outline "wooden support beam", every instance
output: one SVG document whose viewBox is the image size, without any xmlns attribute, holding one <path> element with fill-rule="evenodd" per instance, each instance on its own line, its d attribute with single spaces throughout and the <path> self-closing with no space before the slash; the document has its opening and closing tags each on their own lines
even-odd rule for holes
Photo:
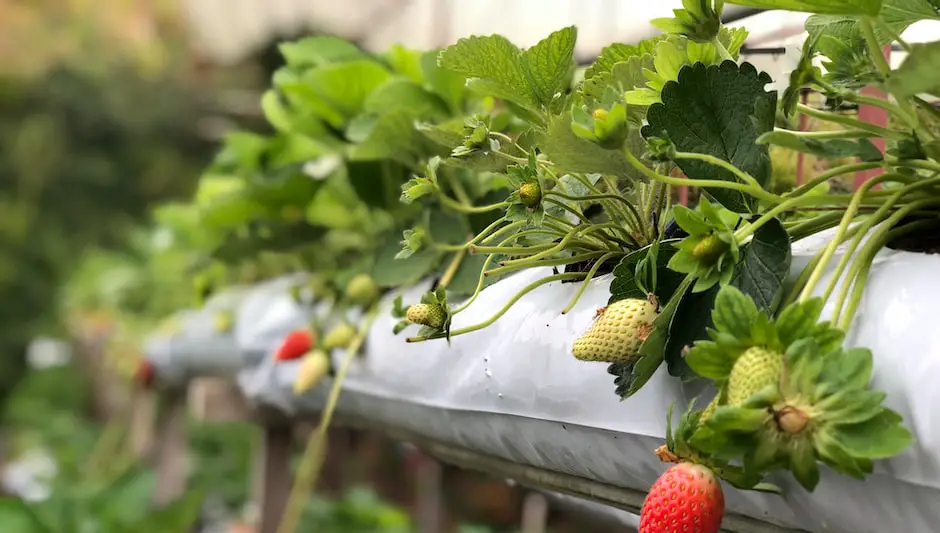
<svg viewBox="0 0 940 533">
<path fill-rule="evenodd" d="M 290 466 L 292 435 L 291 427 L 286 424 L 264 426 L 260 444 L 255 454 L 254 499 L 257 509 L 260 514 L 258 533 L 276 533 L 287 503 L 292 485 L 292 478 Z"/>
<path fill-rule="evenodd" d="M 523 504 L 521 525 L 520 529 L 522 533 L 545 533 L 547 526 L 549 510 L 548 500 L 538 492 L 531 492 L 525 496 Z"/>
<path fill-rule="evenodd" d="M 157 433 L 160 437 L 157 451 L 155 468 L 157 477 L 153 500 L 153 504 L 158 507 L 163 506 L 179 498 L 185 493 L 187 477 L 187 415 L 186 404 L 182 393 L 167 395 L 168 404 L 158 423 Z"/>
<path fill-rule="evenodd" d="M 443 473 L 441 465 L 434 459 L 427 456 L 418 450 L 414 450 L 418 454 L 415 484 L 416 484 L 416 518 L 418 533 L 439 533 L 443 527 L 442 496 L 443 489 L 442 485 Z"/>
</svg>

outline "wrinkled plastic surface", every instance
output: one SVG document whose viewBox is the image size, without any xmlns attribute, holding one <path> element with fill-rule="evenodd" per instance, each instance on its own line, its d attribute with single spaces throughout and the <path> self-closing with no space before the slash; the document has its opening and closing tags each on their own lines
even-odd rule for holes
<svg viewBox="0 0 940 533">
<path fill-rule="evenodd" d="M 234 323 L 231 331 L 217 332 L 215 323 L 218 313 L 226 312 L 235 317 L 243 300 L 250 290 L 248 286 L 236 286 L 220 292 L 207 300 L 203 307 L 179 312 L 172 319 L 179 324 L 179 330 L 171 334 L 155 334 L 145 340 L 143 350 L 146 357 L 153 365 L 159 381 L 164 385 L 179 386 L 195 376 L 234 376 L 242 366 L 238 353 L 238 344 L 234 335 Z"/>
<path fill-rule="evenodd" d="M 338 409 L 374 419 L 453 444 L 530 465 L 645 491 L 665 468 L 651 451 L 663 442 L 666 427 L 665 414 L 669 404 L 685 405 L 691 394 L 661 369 L 639 393 L 622 403 L 614 393 L 613 378 L 606 371 L 607 365 L 579 362 L 569 355 L 571 342 L 590 325 L 596 308 L 607 303 L 610 276 L 593 279 L 573 312 L 560 314 L 579 285 L 552 283 L 521 298 L 502 318 L 486 329 L 453 338 L 450 347 L 444 341 L 405 344 L 407 333 L 392 335 L 391 297 L 366 341 L 366 356 L 351 369 Z M 847 345 L 870 347 L 875 355 L 874 386 L 888 393 L 887 405 L 901 413 L 918 442 L 895 459 L 879 462 L 873 475 L 863 482 L 825 471 L 815 494 L 808 494 L 784 476 L 784 497 L 725 488 L 729 511 L 794 528 L 850 533 L 894 531 L 930 532 L 940 523 L 940 421 L 940 391 L 933 382 L 940 373 L 940 329 L 931 325 L 940 314 L 940 257 L 885 250 L 876 258 Z M 270 365 L 252 392 L 254 399 L 292 412 L 321 409 L 329 382 L 298 399 L 291 399 L 290 389 L 297 367 Z M 455 330 L 486 319 L 525 285 L 549 272 L 536 270 L 520 273 L 485 290 L 471 307 L 454 319 Z M 794 274 L 832 235 L 822 234 L 794 245 Z M 427 286 L 405 290 L 405 302 L 416 302 Z M 829 276 L 824 276 L 816 292 L 824 290 Z"/>
<path fill-rule="evenodd" d="M 293 287 L 302 285 L 307 278 L 306 274 L 297 274 L 266 281 L 253 288 L 246 296 L 239 307 L 235 322 L 234 333 L 244 367 L 251 367 L 259 364 L 283 339 L 291 331 L 308 325 L 315 309 L 305 303 L 311 296 L 306 290 L 301 291 L 299 301 L 292 291 Z"/>
</svg>

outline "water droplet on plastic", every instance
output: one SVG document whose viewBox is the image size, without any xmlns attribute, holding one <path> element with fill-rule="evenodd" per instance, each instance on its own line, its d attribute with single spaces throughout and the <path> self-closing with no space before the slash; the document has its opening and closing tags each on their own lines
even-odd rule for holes
<svg viewBox="0 0 940 533">
<path fill-rule="evenodd" d="M 485 375 L 488 377 L 492 377 L 492 373 L 491 370 L 487 369 L 485 371 Z"/>
<path fill-rule="evenodd" d="M 498 393 L 498 397 L 501 398 L 503 397 L 503 394 L 502 393 Z"/>
</svg>

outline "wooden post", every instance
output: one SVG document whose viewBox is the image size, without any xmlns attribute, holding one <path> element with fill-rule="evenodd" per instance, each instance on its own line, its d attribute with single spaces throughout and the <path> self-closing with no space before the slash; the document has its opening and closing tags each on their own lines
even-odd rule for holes
<svg viewBox="0 0 940 533">
<path fill-rule="evenodd" d="M 290 467 L 292 433 L 289 424 L 279 424 L 264 427 L 260 445 L 255 453 L 254 500 L 260 515 L 258 533 L 276 533 L 287 503 L 292 485 L 292 477 Z"/>
<path fill-rule="evenodd" d="M 130 444 L 132 453 L 135 457 L 142 458 L 148 457 L 153 450 L 155 437 L 156 396 L 152 391 L 137 389 L 132 394 L 131 415 Z"/>
<path fill-rule="evenodd" d="M 187 470 L 187 433 L 186 429 L 187 419 L 186 405 L 181 394 L 172 394 L 168 396 L 170 402 L 164 415 L 159 422 L 159 427 L 157 432 L 161 437 L 158 447 L 155 465 L 157 476 L 153 500 L 154 505 L 158 507 L 165 505 L 182 496 L 186 490 Z"/>
<path fill-rule="evenodd" d="M 439 533 L 442 529 L 442 503 L 441 499 L 442 487 L 442 469 L 440 464 L 434 459 L 427 456 L 420 451 L 414 450 L 419 455 L 416 459 L 417 466 L 416 471 L 416 520 L 419 533 Z"/>
<path fill-rule="evenodd" d="M 888 122 L 888 115 L 886 110 L 881 108 L 867 105 L 859 105 L 859 119 L 865 122 L 883 127 L 886 127 Z M 856 190 L 861 184 L 884 172 L 882 167 L 864 171 L 856 173 L 854 184 Z M 870 96 L 882 99 L 888 98 L 884 93 L 869 86 L 863 88 L 861 92 L 863 95 Z M 871 141 L 883 153 L 885 150 L 885 139 L 881 138 L 872 138 Z M 884 56 L 890 62 L 891 45 L 884 47 Z"/>
<path fill-rule="evenodd" d="M 545 533 L 547 525 L 549 507 L 546 498 L 541 494 L 537 492 L 531 492 L 524 498 L 522 511 L 521 530 L 522 533 Z"/>
</svg>

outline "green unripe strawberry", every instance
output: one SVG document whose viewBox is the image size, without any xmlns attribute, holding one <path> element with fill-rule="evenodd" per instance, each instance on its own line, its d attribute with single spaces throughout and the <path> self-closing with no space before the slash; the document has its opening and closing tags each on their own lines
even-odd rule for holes
<svg viewBox="0 0 940 533">
<path fill-rule="evenodd" d="M 694 258 L 706 264 L 712 264 L 730 248 L 729 244 L 720 239 L 717 235 L 713 234 L 707 236 L 695 245 L 691 253 Z"/>
<path fill-rule="evenodd" d="M 782 353 L 761 347 L 752 347 L 742 353 L 733 366 L 728 379 L 727 400 L 728 405 L 735 406 L 741 406 L 752 396 L 768 386 L 779 382 L 783 370 L 784 358 Z"/>
<path fill-rule="evenodd" d="M 434 328 L 440 328 L 444 323 L 446 319 L 446 315 L 443 308 L 440 305 L 421 303 L 410 306 L 406 311 L 406 319 L 413 323 L 428 326 Z"/>
<path fill-rule="evenodd" d="M 360 305 L 364 307 L 369 305 L 375 301 L 379 295 L 379 290 L 372 278 L 367 274 L 358 274 L 351 279 L 346 288 L 346 297 L 352 302 Z"/>
<path fill-rule="evenodd" d="M 604 308 L 599 309 L 594 322 L 589 330 L 575 341 L 572 350 L 575 357 L 580 360 L 607 362 L 611 363 L 628 362 L 636 358 L 639 353 L 639 348 L 653 330 L 653 322 L 658 314 L 656 306 L 645 299 L 626 299 L 615 302 Z"/>
<path fill-rule="evenodd" d="M 519 196 L 521 203 L 528 207 L 533 208 L 540 204 L 542 197 L 542 192 L 539 184 L 535 182 L 528 182 L 522 184 L 519 189 Z"/>
<path fill-rule="evenodd" d="M 347 323 L 341 323 L 330 330 L 325 336 L 323 340 L 323 349 L 329 351 L 334 349 L 348 347 L 356 335 L 356 329 Z"/>
</svg>

